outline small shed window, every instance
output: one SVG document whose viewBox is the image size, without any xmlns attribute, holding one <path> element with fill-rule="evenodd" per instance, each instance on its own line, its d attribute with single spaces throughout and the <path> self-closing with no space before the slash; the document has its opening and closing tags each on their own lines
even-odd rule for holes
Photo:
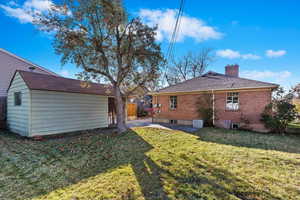
<svg viewBox="0 0 300 200">
<path fill-rule="evenodd" d="M 226 108 L 228 110 L 238 110 L 239 108 L 239 93 L 235 92 L 230 92 L 232 93 L 227 93 Z"/>
<path fill-rule="evenodd" d="M 22 104 L 22 93 L 20 92 L 15 92 L 14 95 L 14 102 L 15 106 L 21 106 Z"/>
<path fill-rule="evenodd" d="M 170 108 L 172 109 L 176 109 L 177 107 L 177 96 L 170 96 Z"/>
</svg>

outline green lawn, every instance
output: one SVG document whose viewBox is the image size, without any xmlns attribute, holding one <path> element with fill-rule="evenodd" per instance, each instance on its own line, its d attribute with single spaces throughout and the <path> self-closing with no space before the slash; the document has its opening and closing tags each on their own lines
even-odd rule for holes
<svg viewBox="0 0 300 200">
<path fill-rule="evenodd" d="M 299 122 L 297 123 L 290 123 L 289 128 L 300 129 L 300 123 Z"/>
<path fill-rule="evenodd" d="M 0 200 L 23 199 L 88 200 L 114 199 L 118 200 L 149 199 L 209 199 L 224 200 L 231 199 L 254 200 L 280 200 L 295 200 L 300 199 L 300 136 L 287 136 L 271 135 L 206 128 L 195 134 L 190 134 L 185 132 L 146 128 L 137 128 L 123 135 L 115 135 L 108 131 L 88 132 L 84 134 L 43 141 L 26 140 L 5 132 L 0 133 Z"/>
</svg>

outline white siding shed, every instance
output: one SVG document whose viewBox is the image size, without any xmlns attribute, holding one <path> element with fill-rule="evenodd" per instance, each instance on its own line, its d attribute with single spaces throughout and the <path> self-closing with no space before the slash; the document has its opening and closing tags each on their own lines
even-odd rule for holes
<svg viewBox="0 0 300 200">
<path fill-rule="evenodd" d="M 7 110 L 8 116 L 7 121 L 8 127 L 11 131 L 27 137 L 42 136 L 84 130 L 108 127 L 108 97 L 111 96 L 111 88 L 100 84 L 90 84 L 87 86 L 78 80 L 64 78 L 47 75 L 43 75 L 31 72 L 17 71 L 12 81 L 8 91 L 8 103 Z M 16 105 L 16 93 L 21 93 L 21 105 Z"/>
</svg>

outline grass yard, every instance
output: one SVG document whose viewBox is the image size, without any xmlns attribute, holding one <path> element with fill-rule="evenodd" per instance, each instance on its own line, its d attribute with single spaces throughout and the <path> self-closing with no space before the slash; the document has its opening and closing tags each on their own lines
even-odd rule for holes
<svg viewBox="0 0 300 200">
<path fill-rule="evenodd" d="M 299 123 L 294 122 L 296 123 L 291 123 L 289 124 L 289 128 L 300 129 L 300 123 L 298 122 Z M 299 132 L 300 132 L 300 131 L 299 130 Z"/>
<path fill-rule="evenodd" d="M 146 128 L 136 128 L 123 135 L 117 135 L 109 133 L 90 132 L 80 135 L 42 141 L 26 140 L 5 132 L 0 133 L 0 200 L 23 199 L 86 200 L 117 199 L 115 200 L 152 199 L 176 199 L 183 200 L 187 199 L 254 200 L 295 200 L 300 199 L 300 136 L 287 136 L 271 135 L 206 128 L 195 134 L 190 134 L 185 132 Z"/>
</svg>

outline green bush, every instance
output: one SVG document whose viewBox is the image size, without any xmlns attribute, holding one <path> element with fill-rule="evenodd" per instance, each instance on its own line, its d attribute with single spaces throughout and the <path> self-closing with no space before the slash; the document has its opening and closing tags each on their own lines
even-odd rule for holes
<svg viewBox="0 0 300 200">
<path fill-rule="evenodd" d="M 204 94 L 200 96 L 196 104 L 197 104 L 198 109 L 197 109 L 199 116 L 204 122 L 204 126 L 208 127 L 212 127 L 213 125 L 213 119 L 214 115 L 213 110 L 213 106 L 214 102 L 212 93 L 207 92 L 209 93 L 204 93 Z M 216 111 L 215 113 L 215 121 L 216 119 Z"/>
<path fill-rule="evenodd" d="M 276 133 L 279 133 L 284 134 L 286 131 L 289 124 L 295 120 L 297 116 L 297 112 L 296 107 L 294 104 L 292 104 L 290 92 L 286 94 L 282 88 L 279 88 L 276 92 L 276 94 L 269 105 L 267 105 L 264 111 L 261 116 L 261 120 L 265 125 L 266 128 Z"/>
</svg>

